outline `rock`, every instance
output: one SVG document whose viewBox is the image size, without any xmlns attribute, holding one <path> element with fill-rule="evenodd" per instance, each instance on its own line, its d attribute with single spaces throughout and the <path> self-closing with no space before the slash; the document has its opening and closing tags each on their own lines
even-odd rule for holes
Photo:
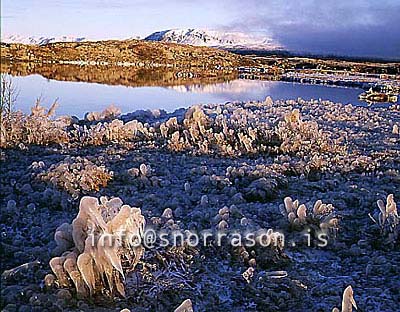
<svg viewBox="0 0 400 312">
<path fill-rule="evenodd" d="M 222 231 L 228 229 L 229 225 L 228 224 L 225 220 L 223 220 L 219 222 L 217 227 L 218 229 L 218 230 Z"/>
<path fill-rule="evenodd" d="M 19 311 L 17 309 L 17 305 L 15 304 L 7 304 L 2 311 L 5 312 L 15 312 Z"/>
<path fill-rule="evenodd" d="M 148 166 L 144 165 L 146 164 L 141 164 L 139 168 L 140 169 L 140 173 L 144 176 L 147 176 L 148 172 L 149 174 L 149 170 Z"/>
<path fill-rule="evenodd" d="M 175 208 L 173 213 L 176 217 L 180 218 L 182 215 L 183 211 L 181 207 L 176 207 L 178 208 Z"/>
<path fill-rule="evenodd" d="M 81 301 L 81 300 L 77 302 L 77 304 L 78 308 L 82 311 L 86 311 L 89 310 L 89 306 L 85 301 Z"/>
<path fill-rule="evenodd" d="M 163 213 L 162 216 L 162 218 L 167 219 L 172 219 L 173 217 L 173 213 L 171 208 L 166 208 Z"/>
<path fill-rule="evenodd" d="M 59 291 L 58 289 L 57 295 L 56 293 L 58 299 L 70 300 L 72 297 L 71 292 L 66 289 L 60 289 Z"/>
<path fill-rule="evenodd" d="M 228 213 L 230 212 L 228 207 L 226 206 L 225 206 L 218 211 L 220 212 L 218 212 L 221 217 L 226 214 L 230 214 Z"/>
<path fill-rule="evenodd" d="M 29 303 L 32 305 L 36 306 L 40 306 L 42 303 L 39 297 L 40 296 L 34 295 L 29 298 Z"/>
<path fill-rule="evenodd" d="M 208 197 L 207 195 L 203 195 L 201 198 L 200 203 L 201 206 L 205 206 L 208 205 L 209 201 Z"/>
<path fill-rule="evenodd" d="M 36 205 L 33 203 L 31 203 L 27 205 L 27 209 L 29 209 L 31 211 L 35 211 L 36 209 Z"/>
<path fill-rule="evenodd" d="M 18 312 L 31 312 L 31 308 L 27 305 L 23 305 L 19 307 Z"/>
<path fill-rule="evenodd" d="M 52 274 L 47 274 L 44 279 L 44 283 L 47 288 L 49 288 L 53 287 L 56 279 L 54 275 Z"/>
<path fill-rule="evenodd" d="M 236 193 L 232 198 L 232 202 L 236 204 L 239 204 L 245 202 L 245 200 L 240 192 L 238 193 Z"/>
<path fill-rule="evenodd" d="M 249 220 L 247 218 L 243 217 L 240 221 L 241 226 L 245 227 L 249 225 Z"/>
<path fill-rule="evenodd" d="M 18 302 L 18 298 L 19 298 L 22 291 L 22 287 L 18 285 L 12 285 L 10 286 L 4 287 L 1 291 L 1 297 L 5 304 L 9 303 L 13 303 Z"/>
<path fill-rule="evenodd" d="M 7 208 L 6 208 L 8 212 L 11 212 L 16 211 L 16 201 L 14 200 L 9 200 L 7 203 Z"/>
<path fill-rule="evenodd" d="M 245 196 L 246 200 L 251 201 L 259 201 L 264 202 L 275 198 L 277 194 L 277 187 L 278 185 L 276 180 L 272 179 L 268 179 L 263 177 L 254 181 L 250 184 L 248 188 L 245 189 Z"/>
<path fill-rule="evenodd" d="M 188 193 L 191 191 L 191 186 L 189 182 L 185 182 L 184 187 L 185 192 Z"/>
</svg>

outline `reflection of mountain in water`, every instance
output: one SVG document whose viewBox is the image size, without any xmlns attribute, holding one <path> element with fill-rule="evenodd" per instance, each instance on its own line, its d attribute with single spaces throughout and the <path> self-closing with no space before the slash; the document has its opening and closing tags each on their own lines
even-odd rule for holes
<svg viewBox="0 0 400 312">
<path fill-rule="evenodd" d="M 257 88 L 262 89 L 267 92 L 272 88 L 274 84 L 270 81 L 259 81 L 249 80 L 238 79 L 234 80 L 221 83 L 209 84 L 199 84 L 185 85 L 171 86 L 166 88 L 171 89 L 181 93 L 199 93 L 222 94 L 235 94 L 246 93 L 251 89 L 256 87 Z"/>
<path fill-rule="evenodd" d="M 61 81 L 67 81 L 97 83 L 111 85 L 119 85 L 136 87 L 151 86 L 177 86 L 185 84 L 203 84 L 218 83 L 231 80 L 236 79 L 238 75 L 236 71 L 231 71 L 192 69 L 187 72 L 155 68 L 149 69 L 138 67 L 110 66 L 84 66 L 65 64 L 47 64 L 23 62 L 17 62 L 13 63 L 1 62 L 1 72 L 9 74 L 13 76 L 24 76 L 38 74 L 46 78 Z"/>
</svg>

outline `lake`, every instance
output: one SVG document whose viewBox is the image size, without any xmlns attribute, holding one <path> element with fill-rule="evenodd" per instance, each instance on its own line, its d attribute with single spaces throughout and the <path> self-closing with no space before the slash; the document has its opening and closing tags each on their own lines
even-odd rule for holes
<svg viewBox="0 0 400 312">
<path fill-rule="evenodd" d="M 49 107 L 57 97 L 59 105 L 56 115 L 74 115 L 82 118 L 87 111 L 101 111 L 110 104 L 114 104 L 126 113 L 141 109 L 164 109 L 168 111 L 173 111 L 178 108 L 190 106 L 194 104 L 217 103 L 223 103 L 229 101 L 264 100 L 268 95 L 275 99 L 295 99 L 299 97 L 307 100 L 319 98 L 345 104 L 349 103 L 364 106 L 368 104 L 358 100 L 358 95 L 364 91 L 360 89 L 333 86 L 293 83 L 278 81 L 255 80 L 237 79 L 232 73 L 222 78 L 213 77 L 209 79 L 175 79 L 176 73 L 169 76 L 163 73 L 154 77 L 135 72 L 135 76 L 129 80 L 125 77 L 112 78 L 118 71 L 108 74 L 102 73 L 102 79 L 95 79 L 91 76 L 85 78 L 85 69 L 80 69 L 79 75 L 58 73 L 54 75 L 54 70 L 41 74 L 30 73 L 22 75 L 14 72 L 9 73 L 19 91 L 16 107 L 24 112 L 29 112 L 36 99 L 41 96 L 43 105 Z"/>
</svg>

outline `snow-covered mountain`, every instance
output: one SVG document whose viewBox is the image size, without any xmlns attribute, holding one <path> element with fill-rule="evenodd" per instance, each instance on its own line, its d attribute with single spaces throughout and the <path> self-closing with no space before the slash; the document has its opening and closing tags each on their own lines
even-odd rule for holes
<svg viewBox="0 0 400 312">
<path fill-rule="evenodd" d="M 174 29 L 170 30 L 160 31 L 152 34 L 145 38 L 145 40 L 152 41 L 172 42 L 174 43 L 187 44 L 197 46 L 202 46 L 215 47 L 227 49 L 243 49 L 266 50 L 276 50 L 284 48 L 280 44 L 271 38 L 264 36 L 239 32 L 235 32 L 231 31 L 229 32 L 213 30 L 197 29 Z"/>
<path fill-rule="evenodd" d="M 33 36 L 27 36 L 29 37 L 18 35 L 9 35 L 1 38 L 1 42 L 8 43 L 20 43 L 24 44 L 41 45 L 57 42 L 75 42 L 90 41 L 90 39 L 84 37 L 64 36 L 55 37 Z"/>
<path fill-rule="evenodd" d="M 1 42 L 8 43 L 18 43 L 36 45 L 44 45 L 49 43 L 60 42 L 75 42 L 94 41 L 101 40 L 99 39 L 90 38 L 86 37 L 66 36 L 47 37 L 41 36 L 27 36 L 29 37 L 18 35 L 7 35 L 1 38 Z M 133 36 L 128 38 L 107 38 L 110 39 L 120 40 L 137 39 L 141 39 L 137 36 Z M 102 39 L 105 40 L 107 39 Z"/>
<path fill-rule="evenodd" d="M 156 32 L 146 37 L 144 40 L 151 41 L 171 42 L 196 46 L 201 46 L 214 47 L 226 49 L 257 50 L 279 50 L 284 48 L 278 42 L 271 38 L 264 35 L 249 33 L 230 31 L 226 32 L 224 31 L 200 29 L 174 29 Z M 86 37 L 66 36 L 53 36 L 55 37 L 36 36 L 6 35 L 1 37 L 1 42 L 8 43 L 17 43 L 37 45 L 42 45 L 57 42 L 74 42 L 93 41 L 100 40 Z M 141 39 L 137 36 L 133 36 L 128 38 L 105 38 L 102 40 L 112 39 L 116 40 Z"/>
</svg>

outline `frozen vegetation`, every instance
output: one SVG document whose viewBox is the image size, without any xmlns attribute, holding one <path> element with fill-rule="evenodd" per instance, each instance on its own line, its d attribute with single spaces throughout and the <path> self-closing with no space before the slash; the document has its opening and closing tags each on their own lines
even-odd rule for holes
<svg viewBox="0 0 400 312">
<path fill-rule="evenodd" d="M 307 101 L 300 99 L 276 102 L 269 97 L 259 102 L 234 102 L 196 106 L 169 113 L 162 111 L 137 111 L 123 116 L 115 106 L 100 112 L 90 112 L 83 121 L 70 116 L 53 117 L 55 105 L 47 111 L 37 102 L 28 116 L 13 110 L 3 110 L 1 122 L 1 172 L 0 176 L 2 274 L 1 307 L 6 311 L 177 311 L 349 311 L 356 307 L 361 311 L 393 311 L 399 308 L 400 294 L 400 253 L 398 204 L 400 199 L 400 162 L 400 107 L 359 107 L 326 101 Z M 183 243 L 173 246 L 154 246 L 137 245 L 117 235 L 122 232 L 141 236 L 147 227 L 166 233 L 196 231 L 235 233 L 267 231 L 268 246 L 239 244 L 235 245 L 226 240 L 219 244 L 214 236 L 206 246 Z M 106 249 L 104 241 L 112 242 Z"/>
</svg>

